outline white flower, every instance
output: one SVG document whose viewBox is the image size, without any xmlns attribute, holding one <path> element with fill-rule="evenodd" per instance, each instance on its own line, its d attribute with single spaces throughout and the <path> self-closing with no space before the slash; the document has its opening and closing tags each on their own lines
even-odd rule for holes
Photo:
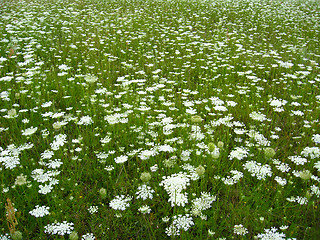
<svg viewBox="0 0 320 240">
<path fill-rule="evenodd" d="M 297 165 L 305 165 L 303 164 L 307 163 L 308 160 L 307 159 L 300 156 L 294 155 L 296 156 L 290 156 L 288 157 L 291 161 Z"/>
<path fill-rule="evenodd" d="M 50 145 L 52 150 L 59 150 L 59 148 L 63 146 L 67 141 L 67 139 L 66 141 L 67 135 L 65 134 L 60 134 L 58 135 L 57 135 L 53 138 L 55 138 L 53 142 Z"/>
<path fill-rule="evenodd" d="M 313 141 L 317 144 L 319 144 L 320 142 L 320 134 L 314 134 L 312 138 Z"/>
<path fill-rule="evenodd" d="M 95 240 L 96 239 L 93 233 L 88 233 L 84 235 L 83 234 L 81 239 L 84 240 Z"/>
<path fill-rule="evenodd" d="M 98 212 L 98 206 L 90 206 L 88 209 L 89 213 L 92 214 Z"/>
<path fill-rule="evenodd" d="M 78 123 L 76 124 L 81 125 L 86 125 L 84 126 L 89 125 L 93 123 L 93 121 L 91 117 L 87 115 L 88 116 L 82 116 Z"/>
<path fill-rule="evenodd" d="M 305 147 L 303 151 L 302 150 L 301 155 L 303 155 L 305 157 L 310 157 L 312 159 L 319 158 L 320 156 L 320 148 L 318 147 Z"/>
<path fill-rule="evenodd" d="M 145 205 L 141 207 L 137 210 L 143 214 L 149 214 L 151 212 L 151 208 L 147 205 Z"/>
<path fill-rule="evenodd" d="M 36 205 L 34 210 L 33 208 L 33 210 L 29 212 L 32 216 L 34 216 L 38 218 L 38 217 L 42 217 L 48 215 L 49 215 L 49 210 L 50 208 L 46 206 L 41 206 L 37 205 Z"/>
<path fill-rule="evenodd" d="M 35 127 L 31 127 L 29 128 L 28 128 L 24 130 L 20 131 L 22 132 L 22 135 L 27 136 L 34 134 L 37 130 L 39 128 Z"/>
<path fill-rule="evenodd" d="M 147 198 L 152 199 L 153 197 L 153 193 L 155 192 L 151 187 L 144 184 L 138 187 L 138 191 L 136 192 L 137 198 L 138 199 L 140 198 L 144 200 L 149 199 Z"/>
<path fill-rule="evenodd" d="M 277 231 L 278 229 L 274 227 L 270 228 L 272 229 L 264 229 L 265 233 L 261 233 L 257 235 L 258 239 L 267 240 L 285 240 L 286 235 L 283 233 L 278 233 Z"/>
<path fill-rule="evenodd" d="M 234 228 L 234 233 L 238 235 L 242 235 L 243 236 L 247 234 L 248 232 L 247 228 L 246 228 L 241 224 L 237 225 L 235 225 Z"/>
<path fill-rule="evenodd" d="M 129 197 L 127 197 L 123 195 L 119 196 L 116 196 L 109 204 L 109 206 L 115 210 L 120 210 L 124 211 L 126 208 L 130 206 L 129 202 L 130 202 L 132 198 L 128 196 Z"/>
<path fill-rule="evenodd" d="M 249 152 L 247 148 L 243 147 L 236 147 L 235 149 L 231 151 L 229 155 L 229 159 L 232 160 L 235 158 L 239 160 L 241 160 L 246 157 L 248 156 Z"/>
<path fill-rule="evenodd" d="M 93 83 L 97 81 L 98 79 L 99 78 L 95 76 L 90 74 L 88 74 L 84 76 L 84 80 L 88 83 Z"/>
<path fill-rule="evenodd" d="M 71 234 L 72 230 L 74 229 L 73 225 L 75 224 L 71 223 L 73 222 L 69 223 L 66 221 L 65 221 L 61 223 L 55 223 L 49 224 L 44 227 L 45 228 L 44 232 L 50 234 L 57 234 L 62 236 L 67 234 Z"/>
<path fill-rule="evenodd" d="M 249 114 L 250 118 L 253 118 L 251 119 L 256 120 L 262 122 L 266 120 L 267 120 L 266 115 L 263 114 L 259 112 L 254 112 L 256 111 L 252 112 Z"/>
<path fill-rule="evenodd" d="M 114 159 L 117 164 L 118 162 L 118 164 L 126 162 L 128 160 L 128 156 L 124 155 L 117 157 Z"/>
</svg>

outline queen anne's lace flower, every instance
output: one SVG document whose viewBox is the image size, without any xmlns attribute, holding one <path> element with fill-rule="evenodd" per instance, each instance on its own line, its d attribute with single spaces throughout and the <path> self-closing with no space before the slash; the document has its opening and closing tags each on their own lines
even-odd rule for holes
<svg viewBox="0 0 320 240">
<path fill-rule="evenodd" d="M 38 217 L 42 217 L 48 215 L 49 215 L 49 210 L 50 208 L 46 206 L 41 206 L 37 205 L 34 207 L 36 208 L 29 212 L 29 213 L 34 216 L 38 218 Z"/>
<path fill-rule="evenodd" d="M 127 197 L 123 195 L 119 196 L 116 196 L 109 204 L 109 206 L 115 210 L 120 210 L 124 211 L 126 208 L 130 206 L 129 202 L 130 202 L 132 198 L 128 196 Z"/>
<path fill-rule="evenodd" d="M 73 225 L 75 225 L 71 222 L 69 223 L 66 221 L 61 222 L 63 223 L 55 223 L 49 224 L 44 227 L 45 228 L 44 232 L 50 234 L 57 235 L 55 234 L 59 235 L 64 236 L 62 235 L 70 234 L 74 228 Z"/>
</svg>

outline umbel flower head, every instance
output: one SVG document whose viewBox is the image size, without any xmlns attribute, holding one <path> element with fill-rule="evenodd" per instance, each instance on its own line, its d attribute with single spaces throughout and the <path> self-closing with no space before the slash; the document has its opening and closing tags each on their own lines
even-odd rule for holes
<svg viewBox="0 0 320 240">
<path fill-rule="evenodd" d="M 98 79 L 99 78 L 91 74 L 88 74 L 84 76 L 84 80 L 88 83 L 95 83 Z"/>
</svg>

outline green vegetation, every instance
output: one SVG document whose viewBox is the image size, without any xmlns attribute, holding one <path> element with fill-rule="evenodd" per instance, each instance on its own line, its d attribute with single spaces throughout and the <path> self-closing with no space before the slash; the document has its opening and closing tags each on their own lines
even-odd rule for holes
<svg viewBox="0 0 320 240">
<path fill-rule="evenodd" d="M 0 3 L 0 239 L 151 239 L 320 239 L 320 125 L 320 85 L 319 58 L 320 4 L 316 1 L 282 0 L 218 0 L 206 1 L 74 0 L 11 0 Z"/>
</svg>

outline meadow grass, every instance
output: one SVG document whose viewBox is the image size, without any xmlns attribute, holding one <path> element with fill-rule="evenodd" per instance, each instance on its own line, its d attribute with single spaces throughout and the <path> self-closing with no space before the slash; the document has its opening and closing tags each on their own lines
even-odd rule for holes
<svg viewBox="0 0 320 240">
<path fill-rule="evenodd" d="M 282 0 L 213 0 L 209 1 L 193 0 L 145 0 L 48 0 L 1 0 L 0 5 L 0 189 L 0 239 L 270 239 L 320 239 L 319 185 L 320 179 L 320 101 L 319 42 L 320 4 L 316 1 Z"/>
</svg>

